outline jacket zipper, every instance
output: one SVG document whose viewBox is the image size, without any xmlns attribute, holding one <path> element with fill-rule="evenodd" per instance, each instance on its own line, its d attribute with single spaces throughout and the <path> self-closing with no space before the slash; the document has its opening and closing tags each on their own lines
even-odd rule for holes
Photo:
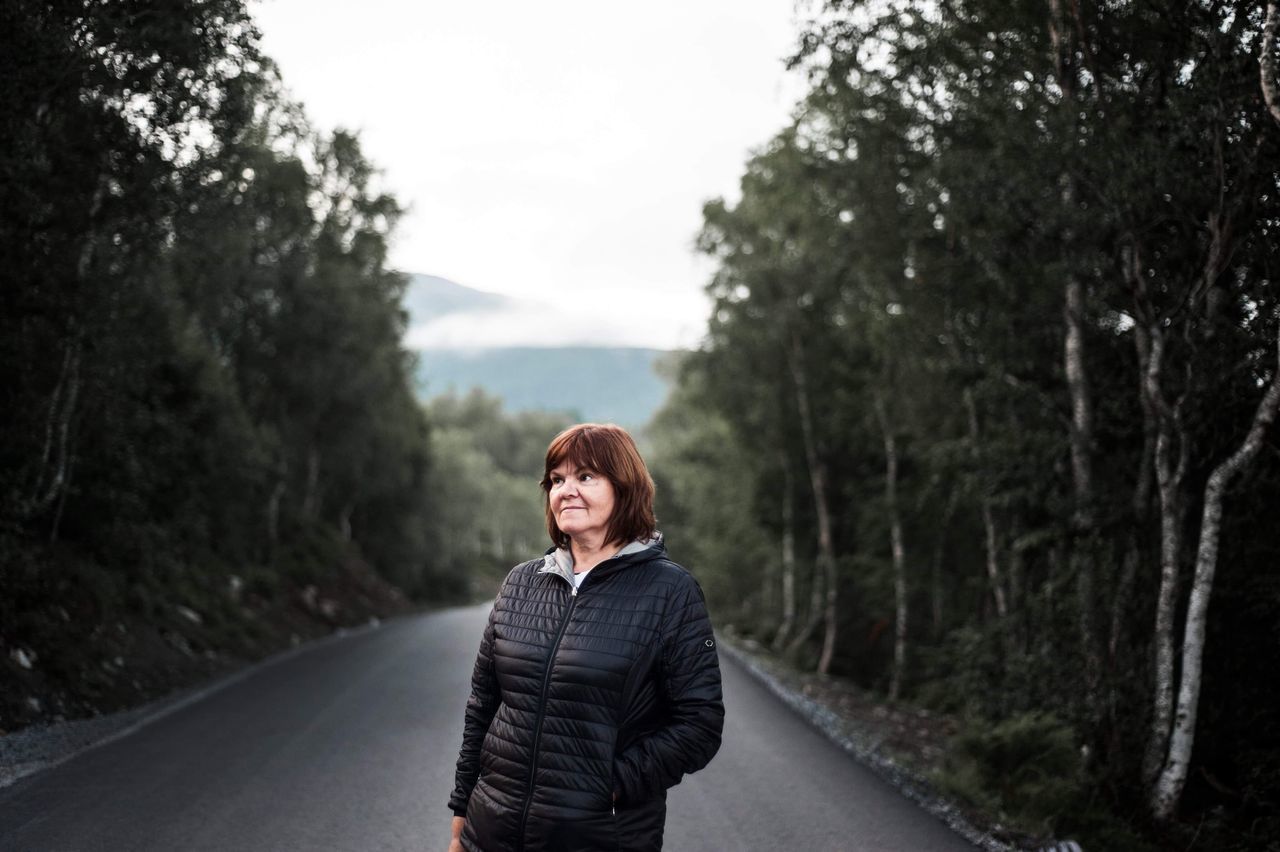
<svg viewBox="0 0 1280 852">
<path fill-rule="evenodd" d="M 526 825 L 535 787 L 541 731 L 545 716 L 545 706 L 550 685 L 550 673 L 560 644 L 575 607 L 579 587 L 572 586 L 570 604 L 558 631 L 550 651 L 544 672 L 542 688 L 539 701 L 532 745 L 530 771 L 526 800 L 520 820 L 518 838 L 518 849 L 523 850 L 524 846 Z"/>
</svg>

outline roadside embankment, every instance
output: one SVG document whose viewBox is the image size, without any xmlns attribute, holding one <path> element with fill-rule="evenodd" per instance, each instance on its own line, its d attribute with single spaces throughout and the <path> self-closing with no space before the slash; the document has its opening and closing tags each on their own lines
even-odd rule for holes
<svg viewBox="0 0 1280 852">
<path fill-rule="evenodd" d="M 828 738 L 977 847 L 988 852 L 1051 852 L 1083 852 L 1076 842 L 1034 837 L 1003 824 L 998 816 L 946 796 L 933 781 L 944 768 L 951 743 L 961 728 L 957 720 L 920 708 L 884 702 L 842 679 L 795 670 L 749 639 L 728 637 L 719 647 Z"/>
</svg>

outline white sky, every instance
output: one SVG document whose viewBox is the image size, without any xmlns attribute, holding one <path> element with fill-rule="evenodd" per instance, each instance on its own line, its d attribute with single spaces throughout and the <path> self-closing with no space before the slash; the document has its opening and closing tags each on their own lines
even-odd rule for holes
<svg viewBox="0 0 1280 852">
<path fill-rule="evenodd" d="M 392 264 L 401 270 L 439 275 L 468 286 L 513 296 L 529 307 L 527 313 L 461 327 L 457 324 L 411 339 L 475 345 L 598 343 L 667 347 L 695 345 L 704 333 L 708 304 L 702 291 L 712 267 L 692 250 L 704 200 L 735 195 L 746 157 L 782 127 L 803 87 L 798 75 L 782 67 L 797 38 L 793 0 L 663 0 L 623 4 L 577 0 L 408 3 L 388 0 L 261 0 L 254 6 L 266 52 L 279 62 L 285 82 L 320 130 L 340 126 L 359 130 L 366 154 L 383 169 L 385 186 L 409 207 L 392 248 Z"/>
</svg>

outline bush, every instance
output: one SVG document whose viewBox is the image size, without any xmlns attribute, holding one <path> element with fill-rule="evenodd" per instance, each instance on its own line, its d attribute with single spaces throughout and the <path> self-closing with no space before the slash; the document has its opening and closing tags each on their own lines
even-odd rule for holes
<svg viewBox="0 0 1280 852">
<path fill-rule="evenodd" d="M 936 779 L 942 788 L 978 806 L 998 812 L 1016 827 L 1036 835 L 1050 835 L 1057 828 L 1060 818 L 1084 801 L 1086 778 L 1073 730 L 1051 713 L 1032 712 L 1016 715 L 997 724 L 973 723 L 957 737 L 945 766 Z"/>
</svg>

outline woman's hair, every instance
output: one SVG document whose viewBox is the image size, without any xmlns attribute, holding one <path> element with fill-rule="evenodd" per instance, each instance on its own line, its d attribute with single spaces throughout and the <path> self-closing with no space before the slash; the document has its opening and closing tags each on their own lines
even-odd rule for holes
<svg viewBox="0 0 1280 852">
<path fill-rule="evenodd" d="M 587 469 L 606 478 L 614 488 L 615 505 L 606 530 L 606 542 L 629 542 L 635 540 L 646 540 L 656 532 L 656 521 L 653 508 L 655 489 L 653 480 L 630 434 L 620 427 L 612 424 L 585 423 L 569 427 L 554 438 L 547 450 L 542 482 L 547 529 L 553 543 L 560 547 L 568 546 L 570 538 L 558 526 L 550 506 L 551 470 L 566 462 Z"/>
</svg>

